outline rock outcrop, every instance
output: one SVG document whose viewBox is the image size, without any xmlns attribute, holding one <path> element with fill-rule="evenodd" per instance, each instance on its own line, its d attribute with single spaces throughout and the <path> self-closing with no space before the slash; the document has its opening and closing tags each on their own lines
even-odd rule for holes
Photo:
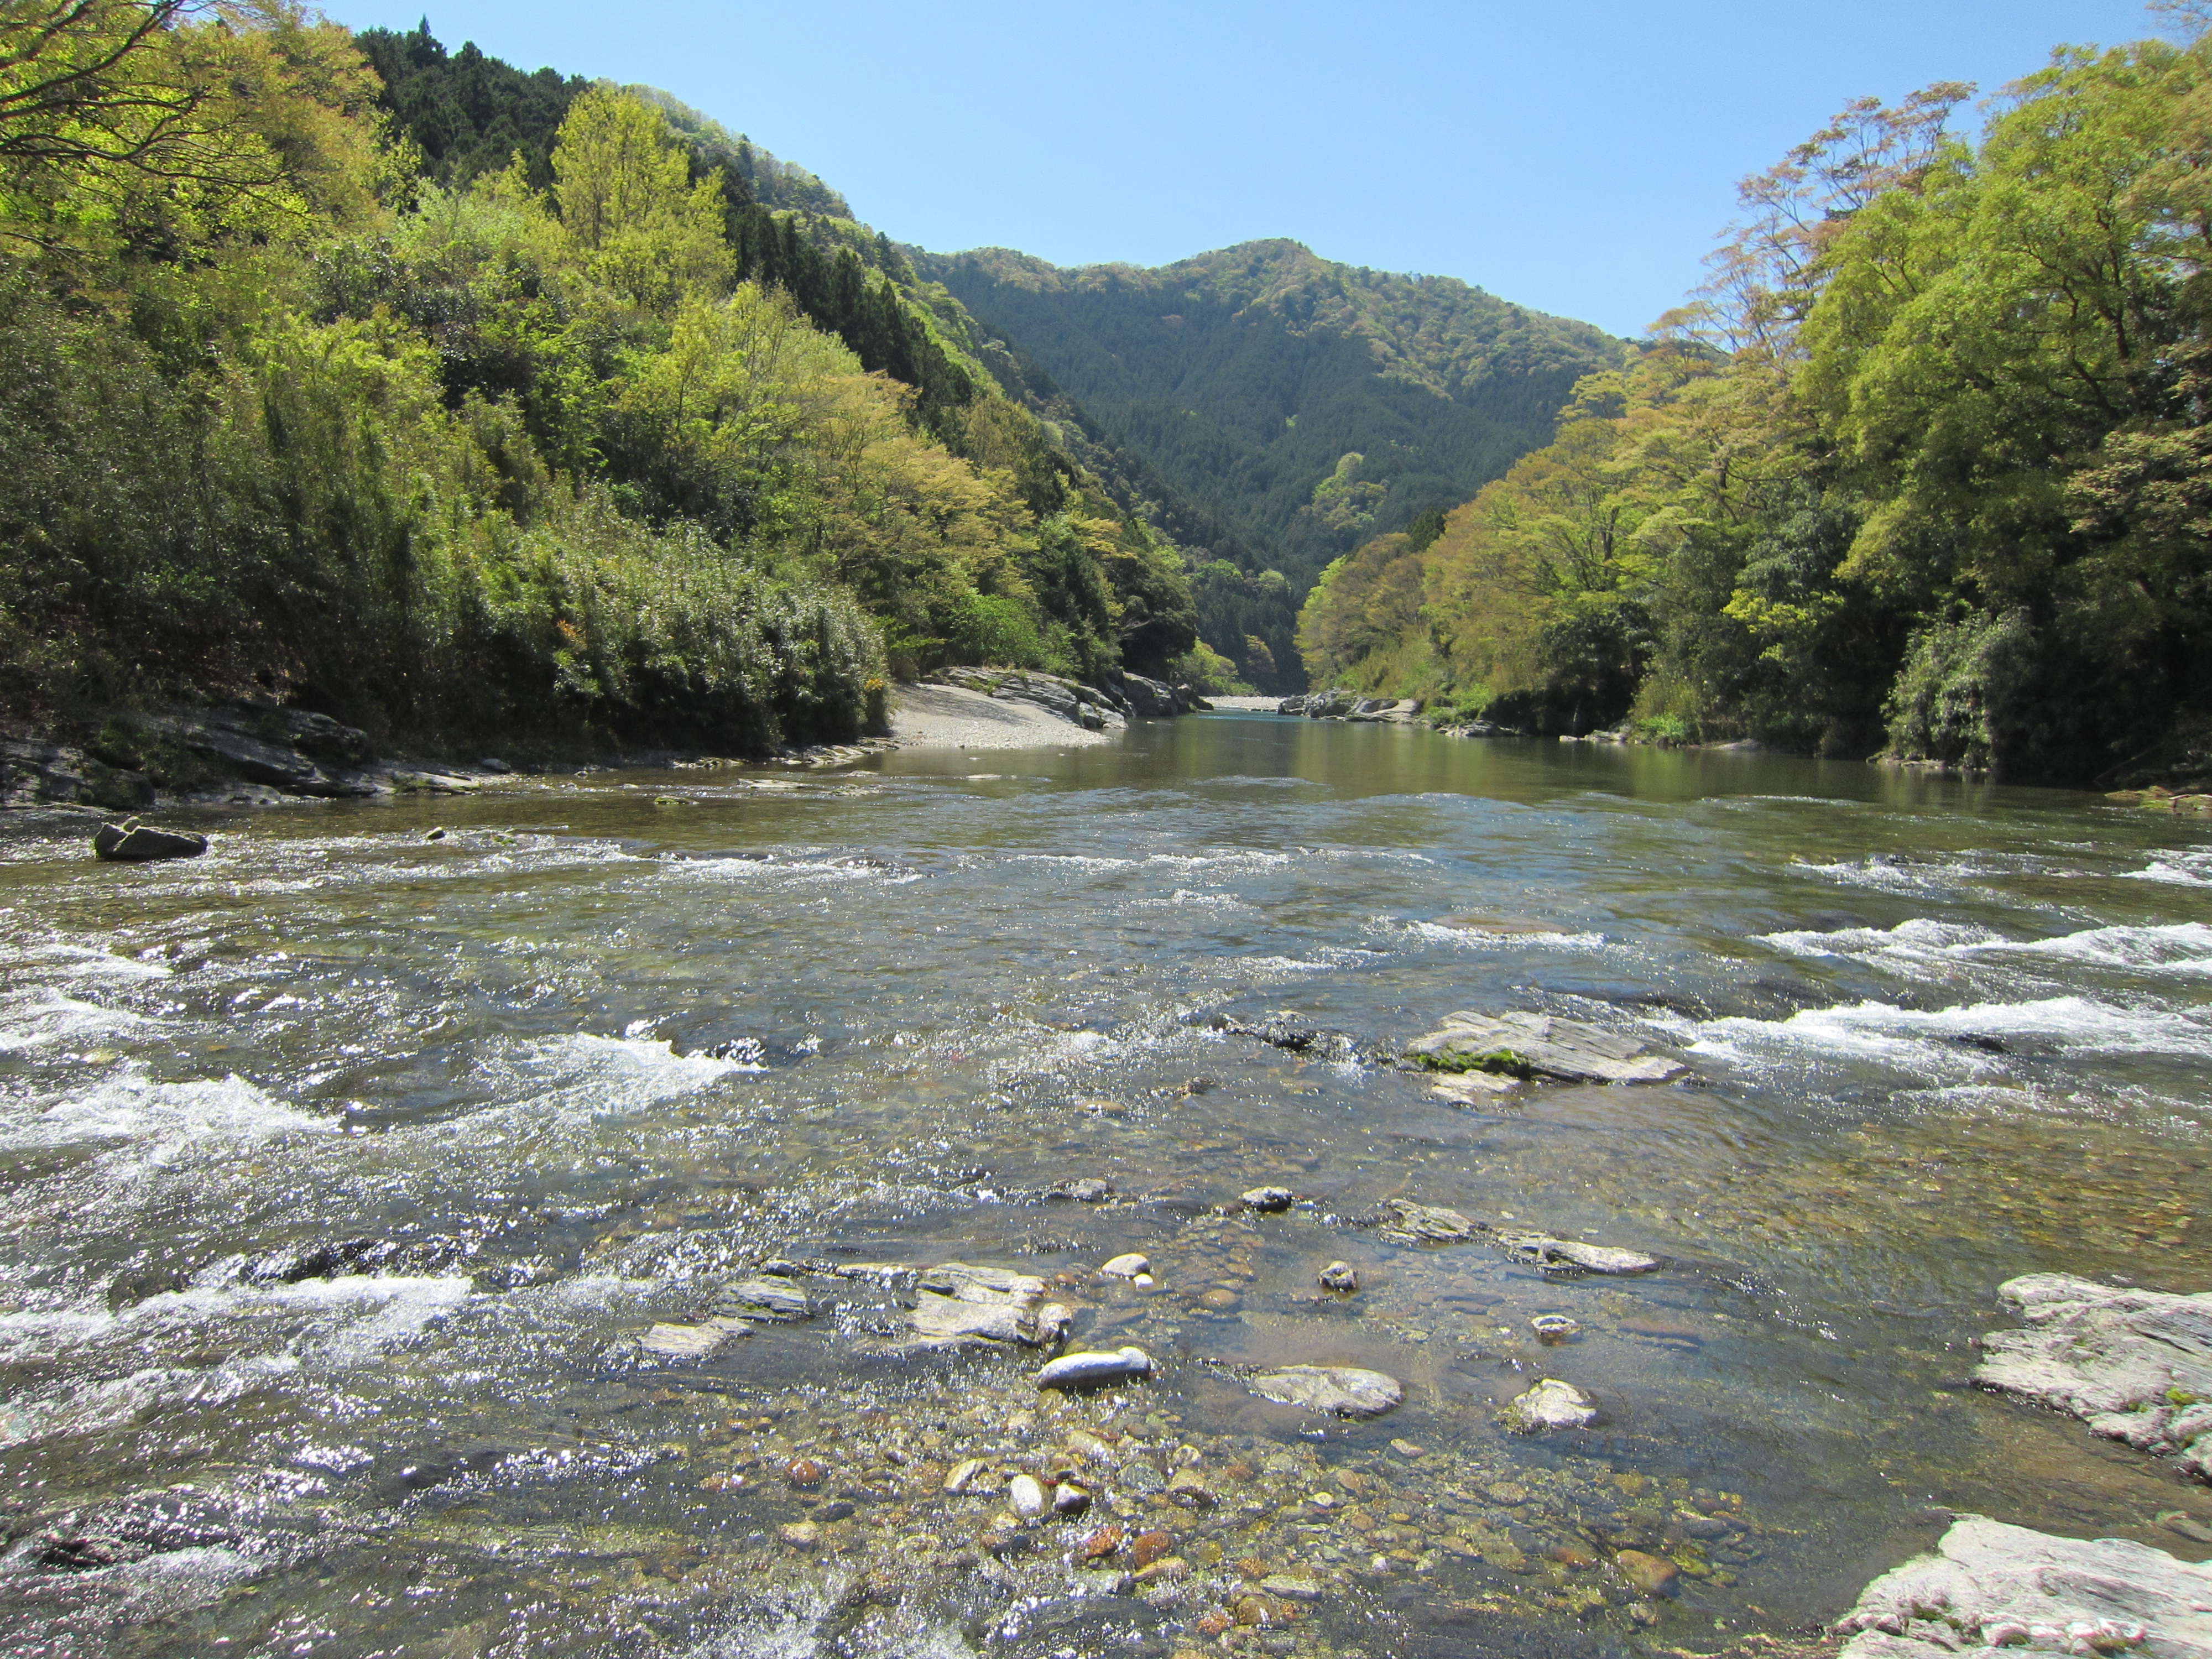
<svg viewBox="0 0 2212 1659">
<path fill-rule="evenodd" d="M 1000 701 L 1027 702 L 1091 731 L 1122 730 L 1132 717 L 1168 717 L 1211 707 L 1188 686 L 1171 685 L 1126 672 L 1112 677 L 1115 683 L 1102 688 L 1061 677 L 1030 671 L 957 666 L 941 671 L 933 677 L 935 682 L 979 693 Z"/>
<path fill-rule="evenodd" d="M 2170 1457 L 2186 1473 L 2212 1480 L 2212 1292 L 2185 1296 L 2106 1285 L 2061 1274 L 2033 1274 L 2007 1281 L 1998 1293 L 2027 1321 L 2027 1328 L 1993 1333 L 1981 1339 L 1984 1356 L 1975 1374 L 1977 1382 L 2079 1416 L 2094 1431 L 2154 1455 Z"/>
<path fill-rule="evenodd" d="M 1405 1060 L 1416 1066 L 1443 1073 L 1485 1073 L 1510 1078 L 1603 1084 L 1669 1082 L 1686 1074 L 1689 1068 L 1680 1062 L 1651 1052 L 1648 1045 L 1589 1024 L 1541 1014 L 1518 1012 L 1493 1016 L 1463 1011 L 1448 1015 L 1441 1028 L 1416 1040 L 1405 1050 Z"/>
<path fill-rule="evenodd" d="M 2118 1539 L 2079 1540 L 2058 1537 L 1972 1516 L 1957 1518 L 1935 1549 L 1874 1580 L 1836 1628 L 1852 1636 L 1838 1659 L 1990 1659 L 2007 1650 L 2078 1654 L 2138 1652 L 2165 1659 L 2212 1659 L 2212 1566 L 2189 1565 L 2148 1546 Z"/>
<path fill-rule="evenodd" d="M 1419 700 L 1369 696 L 1340 690 L 1332 690 L 1285 698 L 1278 705 L 1278 713 L 1310 718 L 1373 723 L 1412 723 L 1419 714 L 1422 705 Z"/>
</svg>

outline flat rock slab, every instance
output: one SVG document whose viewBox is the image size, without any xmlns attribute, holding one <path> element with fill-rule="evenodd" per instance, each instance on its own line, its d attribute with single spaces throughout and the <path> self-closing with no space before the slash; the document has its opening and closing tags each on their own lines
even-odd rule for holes
<svg viewBox="0 0 2212 1659">
<path fill-rule="evenodd" d="M 969 1300 L 924 1291 L 908 1317 L 920 1337 L 933 1342 L 985 1341 L 1007 1344 L 1035 1342 L 1036 1326 L 1025 1307 L 1010 1302 Z"/>
<path fill-rule="evenodd" d="M 1636 1274 L 1654 1271 L 1662 1265 L 1661 1259 L 1636 1250 L 1559 1239 L 1535 1233 L 1504 1237 L 1500 1241 L 1516 1260 L 1541 1267 L 1553 1274 L 1590 1273 L 1610 1275 Z"/>
<path fill-rule="evenodd" d="M 1547 1378 L 1506 1404 L 1500 1416 L 1506 1427 L 1522 1433 L 1540 1433 L 1586 1427 L 1595 1421 L 1598 1414 L 1595 1400 L 1580 1388 L 1560 1380 Z"/>
<path fill-rule="evenodd" d="M 1970 1516 L 1957 1518 L 1936 1549 L 1872 1581 L 1838 1630 L 1854 1633 L 1838 1659 L 1984 1659 L 2014 1650 L 2142 1653 L 2155 1659 L 2212 1659 L 2212 1567 L 2187 1564 L 2148 1546 L 2118 1539 L 2075 1540 Z"/>
<path fill-rule="evenodd" d="M 1998 1291 L 2028 1322 L 2028 1328 L 1991 1333 L 1981 1339 L 1984 1355 L 1974 1380 L 2081 1417 L 2094 1431 L 2154 1455 L 2173 1457 L 2184 1472 L 2212 1480 L 2212 1292 L 2185 1296 L 2106 1285 L 2061 1274 L 2033 1274 L 2007 1281 Z"/>
<path fill-rule="evenodd" d="M 979 1267 L 955 1261 L 940 1264 L 924 1272 L 917 1282 L 921 1290 L 971 1303 L 1006 1304 L 1025 1308 L 1034 1304 L 1042 1295 L 1046 1286 L 1042 1278 L 988 1267 Z"/>
<path fill-rule="evenodd" d="M 1397 1380 L 1380 1371 L 1352 1367 L 1321 1367 L 1300 1364 L 1283 1367 L 1249 1377 L 1247 1387 L 1265 1399 L 1323 1413 L 1353 1418 L 1372 1418 L 1391 1410 L 1403 1401 L 1403 1389 Z"/>
<path fill-rule="evenodd" d="M 201 856 L 208 850 L 210 843 L 205 836 L 186 832 L 173 832 L 131 824 L 103 823 L 95 833 L 92 847 L 97 858 L 106 861 L 142 862 Z"/>
<path fill-rule="evenodd" d="M 641 1349 L 657 1357 L 674 1360 L 703 1360 L 712 1357 L 733 1339 L 750 1334 L 751 1325 L 743 1319 L 717 1317 L 698 1325 L 657 1323 L 638 1340 Z"/>
<path fill-rule="evenodd" d="M 1395 1218 L 1381 1231 L 1380 1237 L 1394 1242 L 1417 1243 L 1455 1243 L 1471 1242 L 1488 1231 L 1486 1226 L 1454 1210 L 1401 1200 L 1391 1201 Z"/>
<path fill-rule="evenodd" d="M 1492 1016 L 1465 1011 L 1448 1015 L 1443 1026 L 1408 1046 L 1407 1057 L 1436 1070 L 1599 1084 L 1668 1082 L 1686 1074 L 1689 1068 L 1680 1062 L 1650 1053 L 1646 1044 L 1583 1023 L 1524 1012 Z"/>
<path fill-rule="evenodd" d="M 804 1291 L 786 1279 L 763 1277 L 741 1281 L 725 1286 L 715 1297 L 714 1312 L 724 1316 L 781 1321 L 802 1320 L 811 1316 L 812 1310 Z"/>
</svg>

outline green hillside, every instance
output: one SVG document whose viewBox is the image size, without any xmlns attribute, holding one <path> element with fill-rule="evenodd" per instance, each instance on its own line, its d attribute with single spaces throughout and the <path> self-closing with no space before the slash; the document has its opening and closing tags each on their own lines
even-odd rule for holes
<svg viewBox="0 0 2212 1659">
<path fill-rule="evenodd" d="M 1279 570 L 1295 602 L 1328 562 L 1375 534 L 1402 529 L 1425 512 L 1455 506 L 1552 437 L 1556 413 L 1578 377 L 1616 362 L 1624 344 L 1589 325 L 1530 311 L 1452 278 L 1401 276 L 1336 264 L 1289 240 L 1253 242 L 1152 270 L 1115 264 L 1068 270 L 1005 249 L 914 257 L 988 329 L 1017 348 L 1121 448 L 1138 457 L 1184 513 L 1177 527 L 1211 554 L 1247 573 Z"/>
</svg>

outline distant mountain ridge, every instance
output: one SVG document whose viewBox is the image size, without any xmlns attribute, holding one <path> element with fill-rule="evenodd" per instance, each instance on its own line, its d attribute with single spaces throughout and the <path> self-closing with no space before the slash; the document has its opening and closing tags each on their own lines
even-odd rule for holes
<svg viewBox="0 0 2212 1659">
<path fill-rule="evenodd" d="M 1425 512 L 1455 506 L 1552 435 L 1557 411 L 1580 375 L 1617 362 L 1625 343 L 1589 325 L 1521 307 L 1455 278 L 1379 272 L 1327 261 L 1292 240 L 1249 242 L 1153 269 L 1113 264 L 1066 270 L 1004 248 L 941 255 L 906 249 L 920 273 L 941 282 L 981 324 L 1036 363 L 1074 404 L 1222 526 L 1231 544 L 1211 550 L 1248 568 L 1280 568 L 1302 592 L 1325 564 L 1373 534 L 1401 528 Z"/>
</svg>

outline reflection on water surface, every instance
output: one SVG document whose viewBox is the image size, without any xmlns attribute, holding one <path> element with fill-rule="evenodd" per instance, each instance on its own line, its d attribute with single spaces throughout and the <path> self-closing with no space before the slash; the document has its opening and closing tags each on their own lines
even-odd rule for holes
<svg viewBox="0 0 2212 1659">
<path fill-rule="evenodd" d="M 2003 1278 L 2045 1268 L 2205 1288 L 2203 1086 L 2212 1037 L 2212 847 L 2189 827 L 2079 794 L 1972 787 L 1842 763 L 1443 738 L 1423 732 L 1224 714 L 1144 726 L 1112 747 L 893 756 L 836 776 L 611 774 L 531 781 L 477 799 L 210 817 L 207 859 L 137 869 L 89 863 L 77 820 L 26 817 L 4 826 L 0 1137 L 12 1243 L 0 1276 L 0 1465 L 12 1494 L 0 1627 L 23 1652 L 642 1655 L 1278 1652 L 1339 1656 L 1705 1649 L 1822 1620 L 1938 1530 L 1941 1508 L 2190 1550 L 2151 1517 L 2212 1500 L 2079 1426 L 1962 1387 Z M 1431 1098 L 1417 1075 L 1308 1058 L 1206 1025 L 1275 1014 L 1389 1048 L 1457 1009 L 1550 1011 L 1669 1045 L 1696 1073 L 1674 1088 L 1537 1088 L 1478 1114 Z M 1155 1378 L 1079 1400 L 1036 1392 L 1035 1353 L 915 1353 L 903 1284 L 830 1269 L 951 1260 L 1038 1274 L 1074 1313 L 1074 1346 L 1146 1346 Z M 1364 1224 L 1396 1197 L 1665 1255 L 1648 1278 L 1552 1279 L 1483 1245 L 1401 1249 Z M 814 1317 L 762 1326 L 701 1361 L 656 1358 L 637 1337 L 707 1317 L 723 1284 L 775 1257 L 798 1263 Z M 1276 1363 L 1366 1365 L 1404 1382 L 1401 1409 L 1355 1425 L 1257 1399 L 1243 1376 Z M 1531 1439 L 1503 1431 L 1496 1408 L 1546 1375 L 1589 1389 L 1604 1414 L 1589 1431 Z M 1087 1483 L 1089 1514 L 1032 1524 L 1010 1512 L 1007 1476 Z M 1133 1249 L 1154 1264 L 1149 1288 L 1097 1278 L 1102 1261 Z M 1284 1215 L 1234 1207 L 1261 1182 L 1307 1200 Z M 1656 1597 L 1623 1577 L 1624 1551 L 1673 1576 Z M 1583 1334 L 1547 1348 L 1528 1321 L 1565 1313 Z M 1081 1176 L 1112 1184 L 1102 1204 L 1046 1196 Z M 1362 1275 L 1351 1297 L 1315 1285 L 1334 1259 Z"/>
</svg>

